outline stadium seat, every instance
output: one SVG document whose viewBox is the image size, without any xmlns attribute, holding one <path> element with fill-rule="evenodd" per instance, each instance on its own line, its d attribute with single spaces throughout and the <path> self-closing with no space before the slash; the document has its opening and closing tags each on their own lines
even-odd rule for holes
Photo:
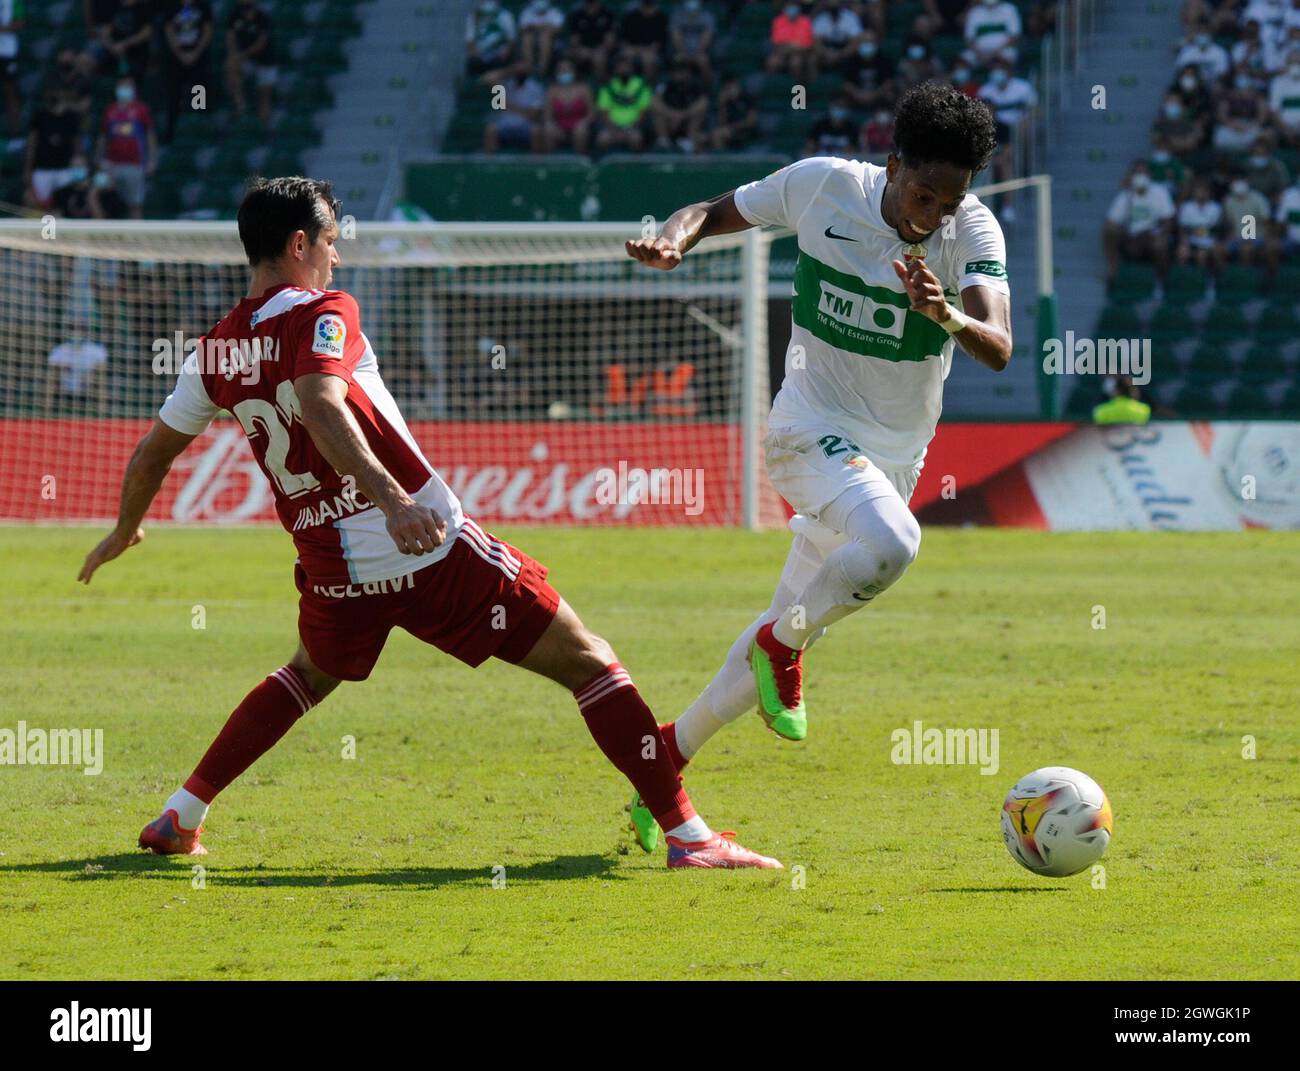
<svg viewBox="0 0 1300 1071">
<path fill-rule="evenodd" d="M 1238 304 L 1225 301 L 1221 299 L 1208 313 L 1201 332 L 1206 341 L 1225 345 L 1248 336 L 1248 328 L 1244 314 Z"/>
<path fill-rule="evenodd" d="M 1192 304 L 1202 299 L 1206 294 L 1210 280 L 1208 272 L 1203 268 L 1194 264 L 1185 264 L 1172 266 L 1167 277 L 1165 291 L 1165 301 L 1177 305 Z"/>
<path fill-rule="evenodd" d="M 1130 304 L 1144 301 L 1150 297 L 1154 291 L 1156 280 L 1154 270 L 1151 265 L 1144 263 L 1122 262 L 1107 291 L 1107 301 L 1118 304 Z"/>
<path fill-rule="evenodd" d="M 1196 325 L 1189 319 L 1186 309 L 1181 305 L 1167 300 L 1154 313 L 1148 329 L 1153 341 L 1168 345 L 1192 337 L 1196 332 Z"/>
<path fill-rule="evenodd" d="M 1238 264 L 1227 264 L 1221 274 L 1217 291 L 1217 295 L 1220 301 L 1244 302 L 1263 295 L 1265 290 L 1265 278 L 1263 270 L 1254 266 Z"/>
<path fill-rule="evenodd" d="M 1099 317 L 1096 330 L 1099 338 L 1134 338 L 1142 335 L 1142 325 L 1136 312 L 1131 306 L 1124 304 L 1108 304 L 1103 309 Z"/>
<path fill-rule="evenodd" d="M 1269 398 L 1266 388 L 1266 382 L 1255 378 L 1241 378 L 1233 387 L 1226 404 L 1226 415 L 1236 418 L 1266 417 L 1274 415 L 1275 407 Z"/>
</svg>

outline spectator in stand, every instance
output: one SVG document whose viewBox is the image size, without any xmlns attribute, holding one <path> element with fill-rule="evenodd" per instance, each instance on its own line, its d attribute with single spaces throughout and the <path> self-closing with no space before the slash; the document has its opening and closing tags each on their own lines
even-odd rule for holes
<svg viewBox="0 0 1300 1071">
<path fill-rule="evenodd" d="M 181 110 L 192 110 L 194 86 L 211 87 L 211 48 L 214 32 L 214 16 L 210 0 L 172 0 L 163 27 L 167 110 L 162 140 L 167 144 L 173 139 L 177 120 Z"/>
<path fill-rule="evenodd" d="M 239 0 L 231 11 L 226 36 L 227 64 L 227 78 L 236 117 L 241 117 L 246 111 L 244 80 L 250 73 L 257 90 L 257 114 L 263 126 L 269 126 L 278 72 L 275 61 L 271 17 L 253 0 Z"/>
<path fill-rule="evenodd" d="M 105 109 L 96 154 L 97 165 L 110 176 L 113 189 L 123 198 L 132 219 L 141 219 L 146 192 L 146 179 L 155 171 L 157 160 L 157 146 L 152 115 L 147 105 L 138 99 L 134 79 L 128 75 L 118 77 L 115 92 L 115 101 Z"/>
<path fill-rule="evenodd" d="M 574 62 L 579 71 L 590 72 L 600 83 L 606 79 L 610 57 L 615 46 L 615 18 L 601 0 L 585 0 L 582 5 L 571 10 L 566 22 L 566 33 L 568 42 L 565 54 Z"/>
<path fill-rule="evenodd" d="M 127 218 L 129 211 L 125 203 L 111 186 L 111 177 L 102 171 L 90 174 L 84 157 L 79 157 L 74 160 L 69 176 L 72 181 L 56 190 L 54 196 L 55 213 L 65 218 L 76 219 L 110 219 L 119 220 Z"/>
<path fill-rule="evenodd" d="M 832 70 L 841 66 L 852 54 L 857 41 L 863 36 L 864 27 L 857 13 L 850 4 L 835 0 L 830 0 L 813 18 L 814 46 L 819 70 Z"/>
<path fill-rule="evenodd" d="M 560 60 L 557 64 L 554 84 L 548 89 L 543 109 L 542 145 L 545 152 L 553 152 L 562 147 L 569 146 L 577 153 L 584 154 L 588 151 L 594 110 L 593 94 L 587 83 L 578 79 L 575 62 L 567 57 Z"/>
<path fill-rule="evenodd" d="M 923 0 L 923 13 L 919 17 L 925 20 L 925 32 L 927 36 L 944 35 L 965 35 L 964 16 L 969 6 L 968 0 Z"/>
<path fill-rule="evenodd" d="M 1203 142 L 1205 134 L 1205 122 L 1190 112 L 1183 98 L 1176 92 L 1170 92 L 1166 97 L 1160 114 L 1155 124 L 1155 133 L 1163 139 L 1172 153 L 1180 158 L 1195 152 Z"/>
<path fill-rule="evenodd" d="M 1145 161 L 1139 161 L 1132 168 L 1125 185 L 1114 199 L 1107 214 L 1103 235 L 1103 245 L 1108 267 L 1108 282 L 1114 279 L 1121 259 L 1152 261 L 1157 277 L 1157 297 L 1163 297 L 1163 285 L 1169 263 L 1169 240 L 1175 211 L 1174 204 L 1164 187 L 1152 181 Z"/>
<path fill-rule="evenodd" d="M 1293 50 L 1288 57 L 1287 66 L 1271 80 L 1269 91 L 1269 103 L 1273 121 L 1280 137 L 1287 146 L 1300 148 L 1300 50 Z"/>
<path fill-rule="evenodd" d="M 1191 38 L 1187 39 L 1175 57 L 1175 66 L 1180 69 L 1190 65 L 1197 68 L 1202 82 L 1208 86 L 1212 86 L 1227 75 L 1231 68 L 1230 58 L 1226 50 L 1215 42 L 1210 32 L 1208 23 L 1202 22 L 1196 26 Z"/>
<path fill-rule="evenodd" d="M 465 40 L 467 59 L 467 74 L 480 78 L 484 84 L 491 84 L 499 80 L 503 71 L 512 61 L 517 33 L 513 14 L 504 8 L 499 0 L 478 0 L 466 18 Z"/>
<path fill-rule="evenodd" d="M 711 50 L 713 46 L 716 32 L 716 21 L 712 13 L 703 7 L 701 0 L 682 0 L 682 6 L 673 12 L 670 22 L 670 35 L 675 62 L 687 62 L 694 66 L 699 77 L 706 83 L 712 82 Z"/>
<path fill-rule="evenodd" d="M 482 151 L 490 155 L 503 146 L 540 152 L 543 146 L 542 111 L 546 96 L 545 88 L 531 73 L 527 65 L 521 61 L 515 66 L 502 86 L 504 107 L 491 117 L 485 127 Z"/>
<path fill-rule="evenodd" d="M 1221 229 L 1223 214 L 1222 206 L 1214 199 L 1210 182 L 1204 178 L 1197 178 L 1193 183 L 1191 196 L 1177 210 L 1178 236 L 1176 259 L 1179 264 L 1195 263 L 1217 276 L 1222 266 L 1223 251 L 1217 237 Z"/>
<path fill-rule="evenodd" d="M 848 158 L 856 151 L 858 143 L 858 130 L 852 116 L 849 98 L 838 94 L 832 101 L 828 113 L 814 124 L 804 148 L 803 156 L 836 156 Z"/>
<path fill-rule="evenodd" d="M 521 11 L 518 20 L 519 41 L 522 60 L 529 70 L 540 75 L 550 70 L 557 36 L 564 26 L 564 15 L 552 0 L 529 0 Z"/>
<path fill-rule="evenodd" d="M 1272 34 L 1266 35 L 1261 32 L 1261 23 L 1253 18 L 1246 22 L 1241 38 L 1235 42 L 1231 50 L 1230 57 L 1234 68 L 1246 68 L 1257 82 L 1265 80 L 1280 68 L 1282 61 L 1277 45 L 1277 40 Z"/>
<path fill-rule="evenodd" d="M 1202 80 L 1200 69 L 1193 65 L 1189 65 L 1181 69 L 1176 81 L 1170 88 L 1170 92 L 1176 93 L 1183 104 L 1186 112 L 1190 117 L 1202 121 L 1206 135 L 1214 117 L 1215 91 Z"/>
<path fill-rule="evenodd" d="M 864 28 L 875 32 L 877 40 L 883 39 L 887 31 L 886 0 L 858 0 L 855 6 L 860 20 Z M 945 2 L 958 2 L 958 0 L 945 0 Z"/>
<path fill-rule="evenodd" d="M 44 94 L 42 107 L 34 114 L 27 142 L 24 166 L 24 205 L 44 211 L 51 207 L 54 191 L 71 181 L 69 172 L 80 147 L 81 117 L 67 105 L 63 96 L 56 89 L 48 88 Z"/>
<path fill-rule="evenodd" d="M 667 82 L 660 86 L 655 95 L 652 112 L 656 136 L 656 149 L 667 150 L 674 144 L 682 151 L 689 154 L 702 145 L 709 100 L 707 92 L 696 78 L 694 68 L 688 63 L 677 62 L 672 66 Z"/>
<path fill-rule="evenodd" d="M 100 40 L 104 61 L 101 67 L 102 73 L 116 75 L 126 72 L 139 81 L 147 73 L 153 32 L 152 19 L 152 0 L 117 0 L 106 23 L 100 27 Z"/>
<path fill-rule="evenodd" d="M 1268 251 L 1268 225 L 1272 211 L 1268 200 L 1250 186 L 1245 177 L 1236 177 L 1232 181 L 1222 203 L 1223 211 L 1223 232 L 1220 257 L 1224 260 L 1235 259 L 1246 265 L 1258 263 Z"/>
<path fill-rule="evenodd" d="M 1208 25 L 1211 34 L 1225 36 L 1234 33 L 1238 24 L 1238 14 L 1245 0 L 1188 0 L 1184 5 L 1181 19 L 1184 32 L 1189 35 L 1195 32 L 1196 28 L 1203 24 Z"/>
<path fill-rule="evenodd" d="M 1212 141 L 1213 146 L 1222 153 L 1236 154 L 1245 152 L 1257 139 L 1268 117 L 1268 109 L 1248 71 L 1243 67 L 1233 73 L 1231 87 L 1220 98 L 1216 116 L 1217 120 Z"/>
<path fill-rule="evenodd" d="M 950 76 L 950 80 L 954 86 L 967 96 L 972 97 L 977 97 L 982 84 L 976 79 L 972 70 L 967 61 L 959 59 Z"/>
<path fill-rule="evenodd" d="M 772 20 L 769 38 L 771 47 L 766 62 L 766 71 L 771 74 L 788 74 L 794 82 L 807 85 L 816 80 L 816 69 L 815 42 L 811 19 L 799 3 L 786 2 L 782 9 Z"/>
<path fill-rule="evenodd" d="M 1289 5 L 1288 0 L 1248 0 L 1243 4 L 1238 0 L 1230 4 L 1225 3 L 1221 6 L 1236 8 L 1238 13 L 1233 25 L 1222 25 L 1218 28 L 1211 27 L 1211 33 L 1223 36 L 1234 36 L 1237 32 L 1238 26 L 1244 27 L 1248 21 L 1255 21 L 1259 23 L 1265 37 L 1276 39 L 1283 33 L 1284 21 Z"/>
<path fill-rule="evenodd" d="M 658 0 L 635 0 L 624 14 L 619 26 L 619 38 L 624 52 L 630 56 L 648 82 L 652 82 L 656 79 L 667 50 L 669 38 L 669 26 L 668 17 Z"/>
<path fill-rule="evenodd" d="M 630 56 L 621 53 L 615 60 L 613 77 L 597 92 L 596 106 L 599 117 L 599 128 L 596 139 L 597 148 L 603 152 L 617 147 L 639 152 L 643 148 L 645 136 L 642 129 L 653 101 L 654 94 L 650 86 L 636 71 L 634 63 Z"/>
<path fill-rule="evenodd" d="M 891 107 L 895 99 L 893 63 L 879 46 L 875 31 L 868 28 L 863 34 L 843 67 L 844 80 L 840 88 L 840 93 L 848 97 L 854 106 L 864 111 L 880 106 Z"/>
<path fill-rule="evenodd" d="M 979 89 L 978 96 L 992 109 L 996 122 L 998 148 L 993 160 L 995 181 L 1005 181 L 1012 177 L 1014 169 L 1014 151 L 1017 141 L 1026 134 L 1031 115 L 1038 102 L 1036 92 L 1026 80 L 1014 75 L 1011 63 L 1004 59 L 998 59 L 993 62 L 987 82 Z M 999 214 L 1004 222 L 1013 222 L 1016 217 L 1012 194 L 1004 194 L 999 197 L 1001 203 Z"/>
<path fill-rule="evenodd" d="M 914 85 L 943 77 L 944 72 L 942 64 L 932 54 L 929 42 L 923 38 L 914 35 L 908 42 L 903 57 L 897 64 L 895 75 L 895 83 L 896 93 L 900 96 Z"/>
<path fill-rule="evenodd" d="M 81 328 L 83 333 L 55 346 L 47 358 L 48 374 L 44 398 L 45 412 L 52 414 L 103 414 L 108 410 L 109 398 L 107 381 L 108 351 L 103 344 L 90 338 L 87 324 L 73 324 L 74 329 Z"/>
<path fill-rule="evenodd" d="M 879 156 L 886 155 L 894 149 L 894 113 L 890 107 L 882 107 L 862 126 L 859 138 L 859 145 L 863 153 L 869 156 Z"/>
<path fill-rule="evenodd" d="M 758 113 L 755 99 L 745 88 L 739 76 L 731 71 L 724 78 L 718 94 L 717 103 L 716 122 L 710 138 L 714 151 L 724 151 L 742 149 L 752 141 L 758 130 Z"/>
<path fill-rule="evenodd" d="M 1275 273 L 1282 257 L 1289 259 L 1300 256 L 1300 181 L 1284 191 L 1280 197 L 1274 219 L 1275 225 L 1273 237 L 1267 249 L 1270 273 Z"/>
<path fill-rule="evenodd" d="M 3 87 L 8 136 L 11 142 L 22 144 L 22 110 L 19 81 L 19 62 L 20 34 L 25 26 L 24 12 L 22 0 L 0 0 L 0 83 Z"/>
<path fill-rule="evenodd" d="M 995 58 L 1002 58 L 1013 64 L 1017 61 L 1020 41 L 1023 29 L 1019 11 L 1009 0 L 976 0 L 967 13 L 964 25 L 965 50 L 962 57 L 976 67 L 988 67 Z"/>
<path fill-rule="evenodd" d="M 1250 155 L 1246 158 L 1244 176 L 1251 187 L 1257 190 L 1272 204 L 1291 183 L 1291 176 L 1287 167 L 1274 153 L 1272 144 L 1267 137 L 1259 137 L 1251 147 Z"/>
<path fill-rule="evenodd" d="M 1157 131 L 1152 136 L 1152 151 L 1148 159 L 1148 168 L 1153 182 L 1163 185 L 1175 201 L 1182 196 L 1187 178 L 1187 170 L 1181 160 L 1171 151 L 1168 138 Z"/>
<path fill-rule="evenodd" d="M 57 53 L 53 76 L 47 81 L 47 88 L 59 96 L 65 108 L 76 113 L 84 127 L 92 105 L 91 90 L 94 70 L 93 61 L 88 57 L 79 55 L 72 49 L 66 48 Z"/>
</svg>

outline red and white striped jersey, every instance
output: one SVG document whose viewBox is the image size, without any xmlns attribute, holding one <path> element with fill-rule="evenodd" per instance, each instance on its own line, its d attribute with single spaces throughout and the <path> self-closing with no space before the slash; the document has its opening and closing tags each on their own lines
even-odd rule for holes
<svg viewBox="0 0 1300 1071">
<path fill-rule="evenodd" d="M 175 389 L 160 409 L 160 420 L 182 434 L 198 435 L 222 409 L 237 418 L 273 491 L 280 520 L 293 537 L 309 582 L 322 585 L 359 584 L 388 580 L 435 563 L 448 553 L 464 522 L 460 503 L 423 455 L 380 376 L 374 350 L 360 328 L 358 303 L 347 292 L 308 290 L 282 285 L 238 304 L 187 356 Z M 384 515 L 324 459 L 303 424 L 294 379 L 307 373 L 331 373 L 348 381 L 346 401 L 378 460 L 416 502 L 436 511 L 447 523 L 447 539 L 436 551 L 418 556 L 402 555 L 386 531 Z"/>
</svg>

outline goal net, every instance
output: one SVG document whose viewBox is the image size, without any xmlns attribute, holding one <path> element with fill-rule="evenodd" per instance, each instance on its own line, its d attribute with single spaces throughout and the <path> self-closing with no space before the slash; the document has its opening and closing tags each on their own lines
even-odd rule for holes
<svg viewBox="0 0 1300 1071">
<path fill-rule="evenodd" d="M 763 476 L 759 446 L 768 405 L 767 253 L 772 237 L 755 231 L 709 241 L 669 273 L 634 264 L 622 248 L 640 230 L 630 224 L 354 224 L 345 218 L 335 285 L 354 294 L 385 379 L 428 457 L 475 517 L 487 523 L 757 526 L 782 523 L 781 503 Z M 0 520 L 55 523 L 101 521 L 115 517 L 120 478 L 132 448 L 172 388 L 181 358 L 245 293 L 248 271 L 233 223 L 123 223 L 23 220 L 0 222 L 1 343 L 7 367 L 0 384 Z M 151 513 L 151 520 L 202 523 L 275 521 L 273 499 L 236 422 L 223 415 L 179 459 Z"/>
</svg>

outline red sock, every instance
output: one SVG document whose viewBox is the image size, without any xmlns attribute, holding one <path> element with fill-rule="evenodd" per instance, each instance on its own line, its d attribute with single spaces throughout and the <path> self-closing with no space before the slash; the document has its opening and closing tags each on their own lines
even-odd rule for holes
<svg viewBox="0 0 1300 1071">
<path fill-rule="evenodd" d="M 664 830 L 670 830 L 694 817 L 696 813 L 674 767 L 672 755 L 651 712 L 640 696 L 626 671 L 617 661 L 573 693 L 594 740 L 611 763 L 623 773 L 639 792 L 643 801 Z"/>
<path fill-rule="evenodd" d="M 671 722 L 659 725 L 660 732 L 676 769 L 679 773 L 687 765 L 688 761 L 682 754 L 676 739 L 675 723 Z"/>
<path fill-rule="evenodd" d="M 269 676 L 249 693 L 233 712 L 183 787 L 208 804 L 255 761 L 279 741 L 299 717 L 318 702 L 300 671 L 287 664 Z"/>
</svg>

